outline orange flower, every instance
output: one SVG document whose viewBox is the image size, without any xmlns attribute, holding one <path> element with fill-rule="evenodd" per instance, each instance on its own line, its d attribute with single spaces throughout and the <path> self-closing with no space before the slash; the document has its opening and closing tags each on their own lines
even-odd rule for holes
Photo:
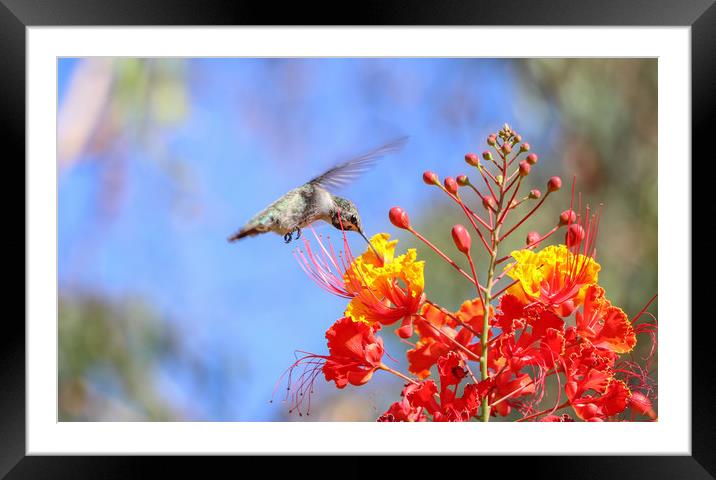
<svg viewBox="0 0 716 480">
<path fill-rule="evenodd" d="M 429 303 L 425 305 L 420 316 L 416 317 L 415 324 L 419 339 L 414 348 L 407 351 L 409 371 L 422 379 L 430 375 L 430 368 L 437 363 L 438 358 L 452 351 L 464 353 L 456 344 L 460 344 L 479 357 L 481 350 L 481 346 L 478 339 L 474 342 L 475 336 L 473 332 L 481 335 L 483 315 L 482 302 L 477 298 L 463 303 L 459 311 L 452 315 L 447 314 Z M 494 321 L 494 311 L 491 307 L 491 321 Z M 460 322 L 468 325 L 470 329 L 464 327 Z"/>
<path fill-rule="evenodd" d="M 403 325 L 397 333 L 407 339 L 412 333 L 412 315 L 419 311 L 425 299 L 424 288 L 424 261 L 417 261 L 417 253 L 415 249 L 408 249 L 404 255 L 395 256 L 396 240 L 389 240 L 390 236 L 385 233 L 376 234 L 370 241 L 371 245 L 362 255 L 354 258 L 343 233 L 344 254 L 337 254 L 330 243 L 324 245 L 321 236 L 313 232 L 319 248 L 314 251 L 309 241 L 305 240 L 305 250 L 298 250 L 295 254 L 300 266 L 309 277 L 323 289 L 333 294 L 351 300 L 344 312 L 344 316 L 354 321 L 370 324 L 379 323 L 383 325 L 389 325 L 403 318 Z"/>
<path fill-rule="evenodd" d="M 626 353 L 632 350 L 636 344 L 636 336 L 633 328 L 625 313 L 620 308 L 613 306 L 605 297 L 604 289 L 596 285 L 590 285 L 586 292 L 584 303 L 583 312 L 576 312 L 577 333 L 587 339 L 596 347 L 610 350 L 617 353 Z"/>
<path fill-rule="evenodd" d="M 380 258 L 370 247 L 365 253 L 354 259 L 344 275 L 346 289 L 353 297 L 345 311 L 345 316 L 353 320 L 370 324 L 378 322 L 384 325 L 389 325 L 401 319 L 407 318 L 418 312 L 424 300 L 424 278 L 423 274 L 424 262 L 416 260 L 417 254 L 416 249 L 408 249 L 406 253 L 396 257 L 395 250 L 397 240 L 389 241 L 390 235 L 383 233 L 372 236 L 371 243 L 380 255 Z"/>
<path fill-rule="evenodd" d="M 573 253 L 565 245 L 547 246 L 539 252 L 526 249 L 512 252 L 512 256 L 517 262 L 507 266 L 507 274 L 518 282 L 508 289 L 508 293 L 514 295 L 524 303 L 538 302 L 553 309 L 561 316 L 568 316 L 583 302 L 587 287 L 597 282 L 600 266 L 592 257 Z"/>
</svg>

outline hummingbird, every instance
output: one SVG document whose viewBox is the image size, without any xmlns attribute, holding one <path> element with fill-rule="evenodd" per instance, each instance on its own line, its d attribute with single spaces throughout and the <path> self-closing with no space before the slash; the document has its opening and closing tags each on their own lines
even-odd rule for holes
<svg viewBox="0 0 716 480">
<path fill-rule="evenodd" d="M 399 150 L 406 144 L 408 137 L 401 137 L 361 155 L 334 166 L 306 183 L 288 192 L 257 214 L 227 239 L 230 243 L 248 236 L 253 236 L 269 232 L 274 232 L 284 237 L 285 243 L 289 243 L 294 239 L 300 239 L 301 229 L 319 220 L 329 223 L 338 229 L 358 232 L 375 251 L 364 233 L 358 209 L 352 201 L 333 194 L 329 190 L 346 185 L 374 165 L 375 161 L 379 158 Z"/>
</svg>

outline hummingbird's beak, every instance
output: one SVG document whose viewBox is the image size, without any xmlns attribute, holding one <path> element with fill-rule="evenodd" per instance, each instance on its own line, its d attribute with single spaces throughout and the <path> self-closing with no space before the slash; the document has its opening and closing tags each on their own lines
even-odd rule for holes
<svg viewBox="0 0 716 480">
<path fill-rule="evenodd" d="M 370 241 L 365 235 L 362 231 L 359 230 L 358 232 L 365 240 L 374 252 L 379 259 L 383 260 L 382 256 L 381 256 L 375 248 Z"/>
</svg>

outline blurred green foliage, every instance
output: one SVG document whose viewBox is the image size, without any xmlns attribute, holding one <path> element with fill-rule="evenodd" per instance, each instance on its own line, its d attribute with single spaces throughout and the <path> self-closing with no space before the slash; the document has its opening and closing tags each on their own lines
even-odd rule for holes
<svg viewBox="0 0 716 480">
<path fill-rule="evenodd" d="M 139 299 L 125 299 L 112 302 L 97 296 L 74 294 L 70 297 L 59 297 L 59 421 L 102 420 L 143 420 L 148 421 L 179 420 L 182 415 L 167 402 L 157 387 L 157 372 L 161 362 L 184 356 L 173 330 Z"/>
</svg>

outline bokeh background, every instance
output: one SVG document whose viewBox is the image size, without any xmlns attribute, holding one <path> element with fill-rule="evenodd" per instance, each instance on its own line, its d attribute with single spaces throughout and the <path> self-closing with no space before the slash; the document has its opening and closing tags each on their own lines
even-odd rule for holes
<svg viewBox="0 0 716 480">
<path fill-rule="evenodd" d="M 462 159 L 465 152 L 485 150 L 485 138 L 508 122 L 541 158 L 528 180 L 542 190 L 548 176 L 560 175 L 568 186 L 574 174 L 585 201 L 604 204 L 597 253 L 602 269 L 600 278 L 611 300 L 632 316 L 657 292 L 657 60 L 646 59 L 62 59 L 58 60 L 59 421 L 294 421 L 339 420 L 372 421 L 397 399 L 403 382 L 379 371 L 365 387 L 340 389 L 319 380 L 310 417 L 291 416 L 282 400 L 286 384 L 275 384 L 293 360 L 296 349 L 326 354 L 324 332 L 341 314 L 346 302 L 320 291 L 302 272 L 291 252 L 297 247 L 272 234 L 229 245 L 225 238 L 265 205 L 334 164 L 404 134 L 411 137 L 404 151 L 381 160 L 376 167 L 340 193 L 358 203 L 368 235 L 385 231 L 400 239 L 400 248 L 417 247 L 426 266 L 426 291 L 431 298 L 454 310 L 473 293 L 470 284 L 388 221 L 387 212 L 394 205 L 405 207 L 417 228 L 447 252 L 454 253 L 449 228 L 465 220 L 438 190 L 423 185 L 420 174 L 429 168 L 444 176 L 470 172 Z M 566 187 L 512 238 L 518 248 L 529 230 L 547 230 L 570 201 Z M 386 348 L 405 372 L 404 345 L 387 333 Z M 641 338 L 634 358 L 645 356 L 649 338 Z M 354 252 L 364 251 L 362 238 L 350 237 Z M 318 231 L 331 234 L 327 225 Z"/>
</svg>

